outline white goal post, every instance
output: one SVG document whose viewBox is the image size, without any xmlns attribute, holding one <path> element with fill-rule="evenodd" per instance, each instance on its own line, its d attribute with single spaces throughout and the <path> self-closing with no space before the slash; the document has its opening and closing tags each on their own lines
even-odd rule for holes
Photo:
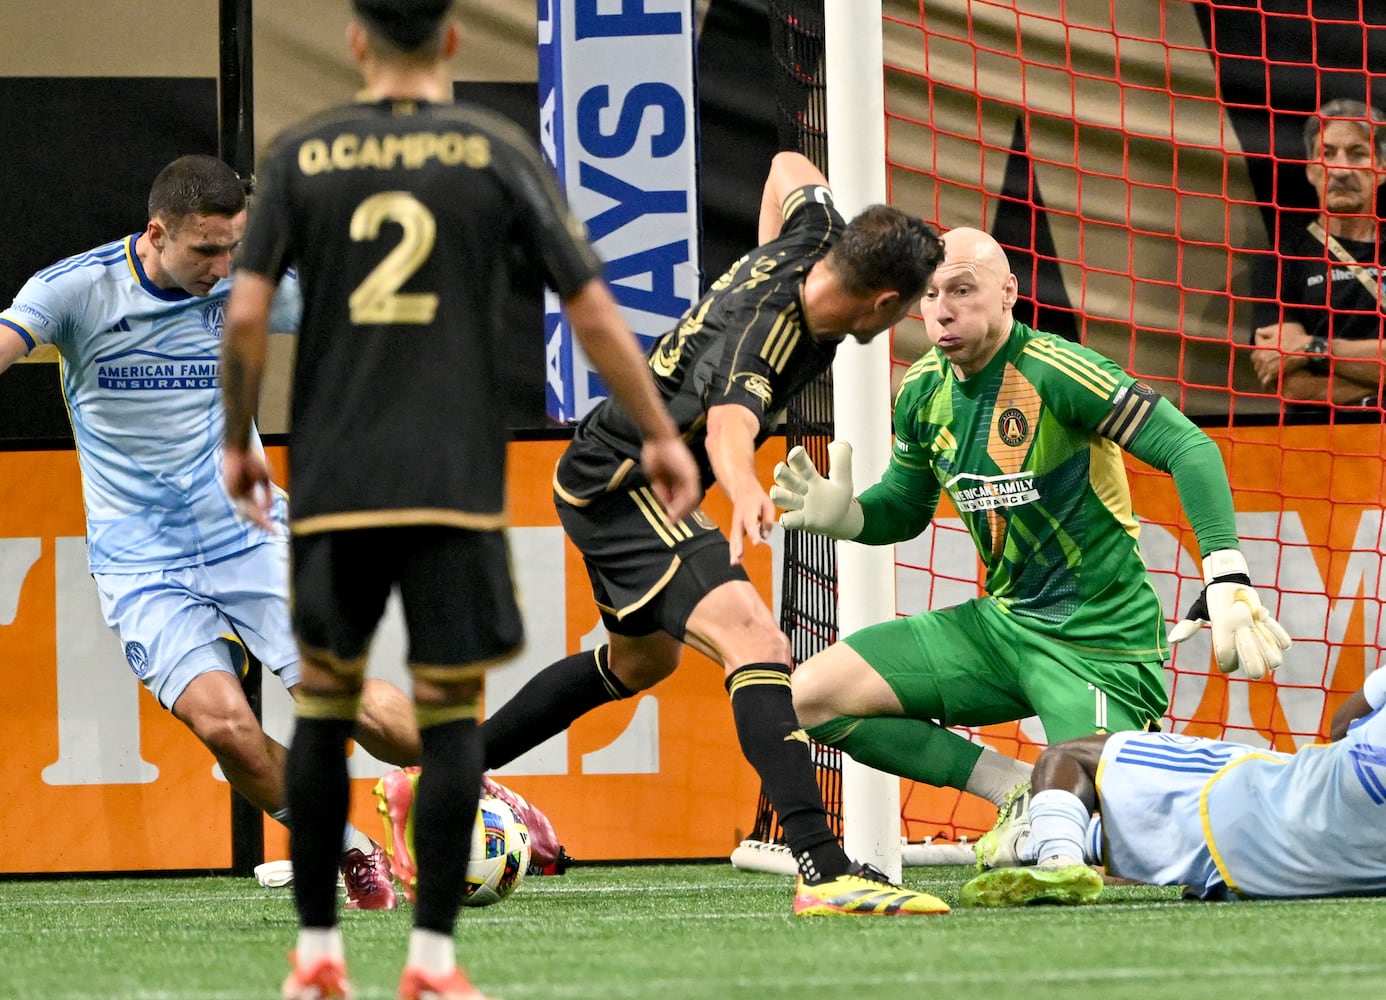
<svg viewBox="0 0 1386 1000">
<path fill-rule="evenodd" d="M 851 3 L 826 0 L 824 28 L 829 179 L 838 209 L 848 219 L 869 205 L 886 201 L 885 121 L 881 0 L 855 0 Z M 843 753 L 842 763 L 844 847 L 853 859 L 874 864 L 897 882 L 905 865 L 965 865 L 975 862 L 973 846 L 965 841 L 904 844 L 900 836 L 900 779 L 859 764 Z M 859 487 L 877 481 L 886 471 L 891 449 L 890 417 L 891 367 L 889 336 L 880 336 L 868 346 L 849 341 L 840 346 L 834 366 L 834 418 L 837 438 L 852 443 L 854 473 Z M 895 609 L 895 547 L 837 544 L 839 636 L 892 617 Z M 732 853 L 731 862 L 737 868 L 793 875 L 796 869 L 790 850 L 784 845 L 746 840 Z"/>
<path fill-rule="evenodd" d="M 829 178 L 838 208 L 849 219 L 868 205 L 886 201 L 886 177 L 882 21 L 881 0 L 855 0 L 851 4 L 829 0 L 824 4 L 826 97 Z M 836 436 L 853 444 L 853 471 L 860 485 L 877 482 L 886 470 L 891 449 L 889 336 L 883 334 L 866 346 L 848 340 L 839 348 L 834 366 L 834 415 Z M 900 779 L 865 767 L 842 754 L 843 826 L 846 851 L 854 860 L 871 862 L 897 882 L 901 877 Z M 895 609 L 894 547 L 837 543 L 839 637 L 892 617 Z"/>
</svg>

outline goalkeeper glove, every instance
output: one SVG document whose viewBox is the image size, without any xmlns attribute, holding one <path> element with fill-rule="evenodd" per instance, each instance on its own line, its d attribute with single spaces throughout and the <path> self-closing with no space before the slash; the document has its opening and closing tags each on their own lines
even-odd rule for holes
<svg viewBox="0 0 1386 1000">
<path fill-rule="evenodd" d="M 1205 587 L 1184 617 L 1169 633 L 1170 642 L 1176 645 L 1196 634 L 1202 625 L 1211 625 L 1214 656 L 1220 672 L 1231 673 L 1240 667 L 1250 679 L 1260 679 L 1283 663 L 1283 652 L 1291 647 L 1291 637 L 1263 606 L 1251 584 L 1246 560 L 1239 551 L 1231 549 L 1213 551 L 1203 561 Z"/>
<path fill-rule="evenodd" d="M 847 441 L 834 441 L 828 445 L 828 478 L 821 476 L 804 449 L 798 445 L 788 453 L 785 462 L 778 463 L 774 470 L 774 483 L 769 492 L 770 499 L 785 511 L 779 522 L 786 528 L 800 529 L 840 539 L 854 539 L 862 530 L 864 517 L 860 504 L 854 500 L 851 467 L 852 447 Z"/>
</svg>

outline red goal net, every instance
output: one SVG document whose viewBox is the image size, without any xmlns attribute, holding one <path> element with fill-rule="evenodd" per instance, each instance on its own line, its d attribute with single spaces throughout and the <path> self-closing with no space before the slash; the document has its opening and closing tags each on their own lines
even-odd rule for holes
<svg viewBox="0 0 1386 1000">
<path fill-rule="evenodd" d="M 985 228 L 1003 244 L 1020 283 L 1019 319 L 1095 349 L 1155 388 L 1201 424 L 1220 445 L 1233 487 L 1239 535 L 1260 595 L 1295 639 L 1288 660 L 1271 681 L 1222 676 L 1211 663 L 1207 633 L 1183 645 L 1166 668 L 1172 704 L 1164 728 L 1287 750 L 1324 737 L 1333 711 L 1382 660 L 1386 571 L 1383 491 L 1386 481 L 1379 356 L 1353 369 L 1335 362 L 1310 392 L 1287 375 L 1263 384 L 1251 361 L 1254 328 L 1291 319 L 1280 303 L 1279 261 L 1322 206 L 1309 174 L 1328 160 L 1304 138 L 1320 106 L 1343 100 L 1386 110 L 1386 11 L 1356 0 L 1122 3 L 1111 0 L 884 0 L 882 26 L 889 200 L 941 226 Z M 822 0 L 771 0 L 783 145 L 806 151 L 823 165 Z M 1171 623 L 1201 590 L 1198 548 L 1170 478 L 1128 457 L 1127 467 L 1147 565 Z M 957 604 L 980 593 L 976 550 L 945 500 L 931 529 L 896 550 L 897 615 Z M 782 622 L 800 660 L 837 638 L 832 555 L 803 546 L 787 554 Z M 901 827 L 908 840 L 974 838 L 993 823 L 994 808 L 967 795 L 904 782 Z M 1374 297 L 1333 311 L 1332 323 L 1378 345 L 1382 340 L 1381 251 L 1371 242 L 1350 262 L 1329 260 L 1327 247 L 1304 258 L 1337 279 L 1375 289 Z M 964 732 L 1002 752 L 1033 761 L 1044 741 L 1034 719 Z M 819 455 L 833 434 L 831 408 L 806 420 L 790 416 L 790 436 Z M 929 345 L 917 318 L 896 329 L 894 379 Z M 835 752 L 819 746 L 821 777 L 830 812 L 841 810 Z M 773 811 L 762 801 L 753 838 L 770 841 L 776 834 Z M 1346 392 L 1349 373 L 1367 388 Z"/>
<path fill-rule="evenodd" d="M 1381 426 L 1379 353 L 1367 405 L 1306 404 L 1288 379 L 1265 386 L 1251 363 L 1252 331 L 1278 297 L 1257 280 L 1286 238 L 1316 217 L 1318 195 L 1306 177 L 1318 154 L 1304 146 L 1304 122 L 1335 98 L 1386 107 L 1386 11 L 1363 13 L 1372 5 L 1316 3 L 1312 19 L 1304 2 L 1119 4 L 1112 2 L 951 2 L 883 4 L 889 200 L 941 225 L 985 228 L 1005 246 L 1021 287 L 1020 320 L 1092 347 L 1156 389 L 1202 424 L 1221 446 L 1234 490 L 1240 534 L 1258 590 L 1296 642 L 1273 682 L 1222 676 L 1211 664 L 1207 635 L 1183 645 L 1166 670 L 1173 703 L 1164 728 L 1286 749 L 1323 737 L 1333 710 L 1380 660 L 1386 575 L 1382 519 L 1386 449 Z M 1127 458 L 1145 559 L 1171 622 L 1200 592 L 1198 548 L 1168 476 Z M 897 549 L 897 614 L 956 604 L 979 593 L 975 550 L 945 501 L 930 531 Z M 975 836 L 991 825 L 995 809 L 966 795 L 906 784 L 902 824 L 908 838 Z M 1002 752 L 1033 760 L 1045 737 L 1036 719 L 970 733 Z M 928 346 L 920 323 L 896 331 L 896 376 Z M 1371 254 L 1353 267 L 1379 288 L 1377 261 Z M 1369 302 L 1362 317 L 1379 339 L 1382 316 Z"/>
</svg>

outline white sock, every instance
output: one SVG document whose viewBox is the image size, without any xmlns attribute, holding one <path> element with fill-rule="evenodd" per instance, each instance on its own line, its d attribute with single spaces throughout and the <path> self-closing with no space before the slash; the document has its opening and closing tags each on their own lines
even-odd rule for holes
<svg viewBox="0 0 1386 1000">
<path fill-rule="evenodd" d="M 999 807 L 1004 801 L 1006 796 L 1018 785 L 1029 780 L 1033 769 L 1032 765 L 1004 755 L 985 747 L 967 780 L 964 791 L 987 799 Z"/>
<path fill-rule="evenodd" d="M 1090 864 L 1097 865 L 1103 864 L 1102 829 L 1102 818 L 1100 813 L 1092 815 L 1087 827 L 1084 845 L 1085 851 L 1084 860 Z"/>
<path fill-rule="evenodd" d="M 374 848 L 371 839 L 350 823 L 346 823 L 343 834 L 342 847 L 343 853 L 354 848 L 369 856 Z"/>
<path fill-rule="evenodd" d="M 1036 846 L 1035 854 L 1037 862 L 1041 864 L 1058 857 L 1069 863 L 1081 863 L 1084 856 L 1083 845 L 1090 815 L 1089 810 L 1076 795 L 1064 790 L 1052 789 L 1035 793 L 1031 798 L 1029 808 L 1032 841 Z"/>
<path fill-rule="evenodd" d="M 421 928 L 415 927 L 411 932 L 407 962 L 407 966 L 419 968 L 431 974 L 444 975 L 451 973 L 456 966 L 455 955 L 455 944 L 452 936 Z"/>
<path fill-rule="evenodd" d="M 344 960 L 344 947 L 340 928 L 334 926 L 330 928 L 300 928 L 296 948 L 296 961 L 306 964 L 326 958 Z"/>
</svg>

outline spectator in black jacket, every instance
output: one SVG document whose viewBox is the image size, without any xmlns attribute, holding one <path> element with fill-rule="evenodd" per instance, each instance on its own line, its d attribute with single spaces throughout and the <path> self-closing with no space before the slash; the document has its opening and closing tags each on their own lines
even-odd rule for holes
<svg viewBox="0 0 1386 1000">
<path fill-rule="evenodd" d="M 1290 403 L 1377 407 L 1381 404 L 1383 309 L 1386 304 L 1379 280 L 1386 253 L 1381 222 L 1376 210 L 1378 188 L 1386 178 L 1386 115 L 1361 101 L 1336 99 L 1322 106 L 1305 124 L 1306 177 L 1318 195 L 1319 214 L 1305 227 L 1287 222 L 1278 237 L 1278 254 L 1263 257 L 1252 280 L 1255 300 L 1252 362 L 1261 384 Z"/>
</svg>

